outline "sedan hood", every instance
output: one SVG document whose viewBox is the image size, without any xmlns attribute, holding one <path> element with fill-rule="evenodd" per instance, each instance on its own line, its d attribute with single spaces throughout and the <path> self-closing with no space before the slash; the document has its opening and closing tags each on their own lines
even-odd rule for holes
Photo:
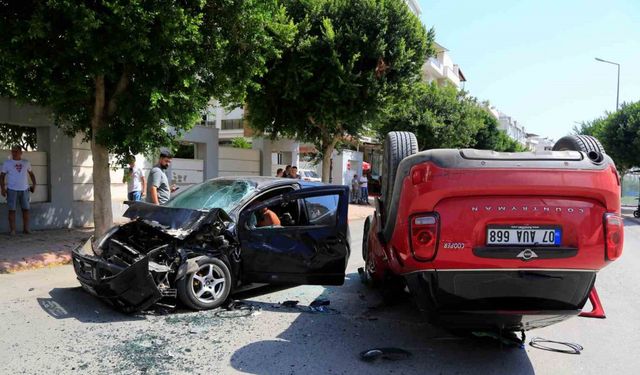
<svg viewBox="0 0 640 375">
<path fill-rule="evenodd" d="M 232 221 L 224 210 L 218 208 L 214 208 L 208 211 L 180 208 L 167 207 L 143 202 L 131 203 L 123 216 L 134 220 L 140 220 L 164 233 L 181 240 L 185 239 L 189 235 L 214 219 L 219 219 L 225 221 Z"/>
</svg>

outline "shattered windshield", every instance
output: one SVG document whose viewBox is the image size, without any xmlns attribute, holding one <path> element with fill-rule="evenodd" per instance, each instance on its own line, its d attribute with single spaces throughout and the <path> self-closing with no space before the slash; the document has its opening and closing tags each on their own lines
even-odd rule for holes
<svg viewBox="0 0 640 375">
<path fill-rule="evenodd" d="M 213 208 L 221 208 L 226 212 L 230 212 L 240 203 L 253 193 L 256 188 L 257 184 L 249 181 L 235 180 L 210 180 L 194 186 L 169 200 L 165 205 L 167 207 L 192 209 L 201 210 L 209 210 Z"/>
</svg>

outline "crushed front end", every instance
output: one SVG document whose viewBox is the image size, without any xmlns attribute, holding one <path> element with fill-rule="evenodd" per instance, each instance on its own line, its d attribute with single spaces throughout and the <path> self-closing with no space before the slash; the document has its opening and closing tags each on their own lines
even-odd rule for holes
<svg viewBox="0 0 640 375">
<path fill-rule="evenodd" d="M 124 312 L 143 311 L 164 298 L 175 299 L 177 292 L 175 282 L 186 275 L 189 259 L 199 255 L 229 253 L 233 247 L 227 239 L 226 230 L 230 220 L 223 210 L 214 210 L 210 212 L 177 210 L 140 204 L 135 204 L 126 212 L 135 220 L 121 226 L 112 228 L 105 236 L 97 241 L 90 239 L 72 251 L 74 269 L 81 286 L 90 293 L 110 303 Z"/>
</svg>

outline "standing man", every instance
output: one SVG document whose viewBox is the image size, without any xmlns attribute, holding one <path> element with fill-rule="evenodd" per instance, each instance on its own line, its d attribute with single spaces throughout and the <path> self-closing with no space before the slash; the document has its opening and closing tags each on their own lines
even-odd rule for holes
<svg viewBox="0 0 640 375">
<path fill-rule="evenodd" d="M 364 174 L 360 177 L 359 183 L 360 181 L 360 197 L 361 203 L 369 205 L 368 193 L 368 177 L 366 173 L 362 173 Z"/>
<path fill-rule="evenodd" d="M 2 196 L 7 197 L 9 227 L 11 236 L 16 235 L 16 224 L 15 220 L 17 203 L 19 203 L 22 210 L 23 222 L 23 230 L 25 234 L 31 233 L 29 227 L 30 193 L 35 192 L 36 178 L 32 171 L 31 164 L 26 160 L 22 160 L 22 148 L 19 146 L 13 146 L 11 150 L 11 159 L 5 161 L 0 172 L 0 188 Z M 32 182 L 32 186 L 29 185 L 28 177 L 30 177 Z"/>
<path fill-rule="evenodd" d="M 359 180 L 357 174 L 354 174 L 353 178 L 351 181 L 351 203 L 355 204 L 359 203 L 359 191 L 360 193 L 359 184 Z"/>
<path fill-rule="evenodd" d="M 136 161 L 135 156 L 131 155 L 128 159 L 129 168 L 124 171 L 123 179 L 123 183 L 126 182 L 128 186 L 128 201 L 140 201 L 146 190 L 146 182 L 143 173 L 142 169 L 136 166 Z"/>
<path fill-rule="evenodd" d="M 289 178 L 291 173 L 291 165 L 286 165 L 286 166 L 283 173 L 282 177 L 287 178 Z"/>
<path fill-rule="evenodd" d="M 147 186 L 147 202 L 155 204 L 163 204 L 170 199 L 170 194 L 178 189 L 174 185 L 170 186 L 165 170 L 171 165 L 172 155 L 168 152 L 163 150 L 160 154 L 158 162 L 151 170 L 149 174 Z"/>
</svg>

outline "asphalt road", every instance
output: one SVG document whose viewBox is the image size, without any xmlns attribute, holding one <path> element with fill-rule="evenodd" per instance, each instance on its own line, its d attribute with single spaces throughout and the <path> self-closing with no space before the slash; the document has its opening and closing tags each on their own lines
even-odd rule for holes
<svg viewBox="0 0 640 375">
<path fill-rule="evenodd" d="M 527 346 L 523 349 L 502 347 L 492 340 L 459 338 L 426 324 L 409 302 L 393 307 L 381 306 L 377 293 L 360 284 L 356 269 L 364 263 L 360 256 L 362 221 L 351 222 L 353 252 L 345 285 L 340 287 L 305 286 L 245 297 L 254 310 L 194 312 L 180 311 L 166 314 L 159 312 L 131 316 L 118 313 L 80 289 L 70 266 L 0 275 L 0 374 L 128 373 L 171 374 L 251 373 L 256 374 L 409 374 L 413 373 L 578 374 L 638 374 L 640 346 L 640 255 L 636 252 L 640 244 L 640 222 L 629 219 L 626 223 L 625 251 L 622 258 L 602 271 L 598 277 L 597 286 L 607 314 L 607 320 L 577 318 L 540 330 L 530 331 L 528 335 L 578 343 L 585 348 L 580 356 L 549 352 Z M 361 351 L 377 347 L 399 347 L 414 354 L 409 358 L 396 361 L 363 362 L 358 358 Z M 330 299 L 331 313 L 311 313 L 305 307 L 318 297 Z M 299 300 L 301 308 L 288 308 L 278 304 L 286 300 Z"/>
</svg>

